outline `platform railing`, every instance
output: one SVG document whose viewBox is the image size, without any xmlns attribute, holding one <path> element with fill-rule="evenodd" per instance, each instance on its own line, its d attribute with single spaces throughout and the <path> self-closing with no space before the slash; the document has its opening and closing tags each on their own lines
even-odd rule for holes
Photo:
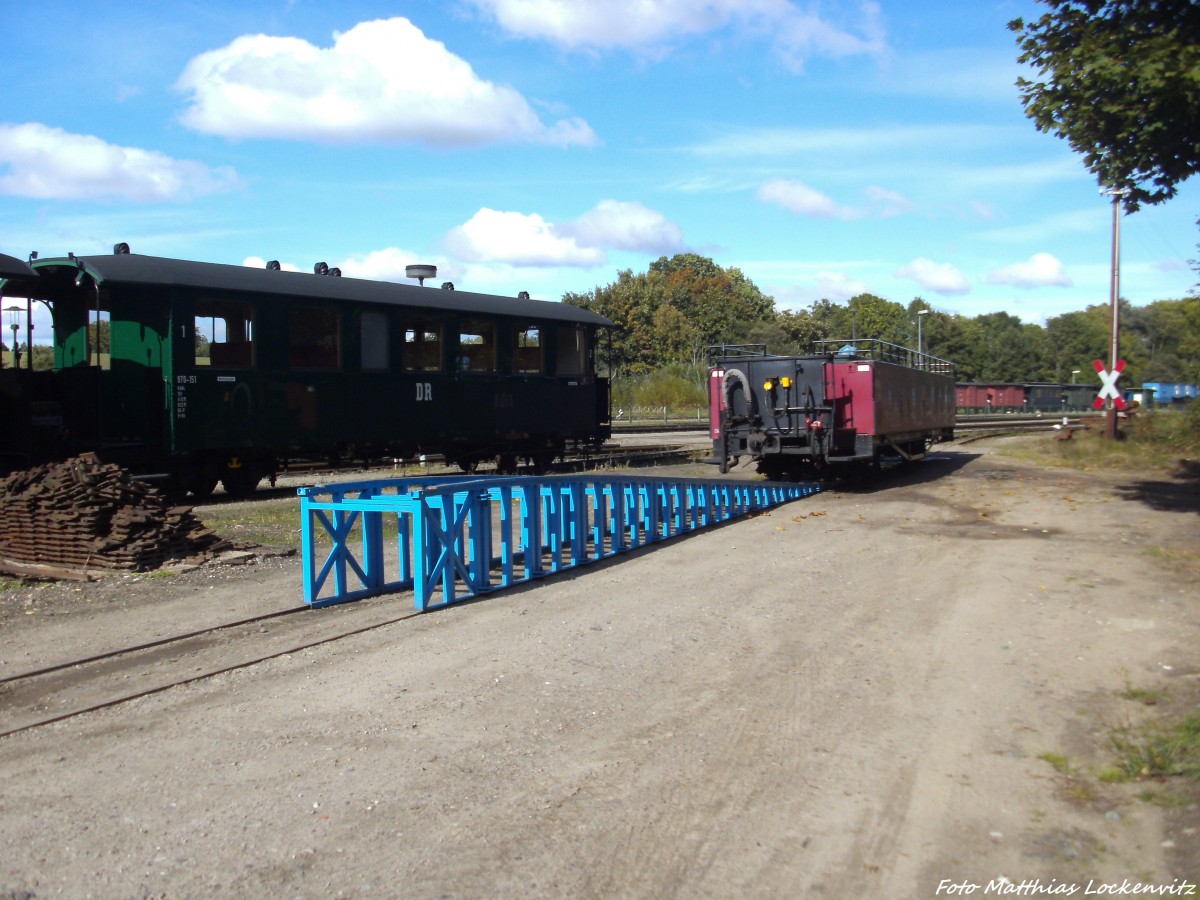
<svg viewBox="0 0 1200 900">
<path fill-rule="evenodd" d="M 553 574 L 808 496 L 819 489 L 811 484 L 636 477 L 521 476 L 399 479 L 319 485 L 300 489 L 304 601 L 315 608 L 391 592 L 413 591 L 415 610 L 423 611 Z"/>
</svg>

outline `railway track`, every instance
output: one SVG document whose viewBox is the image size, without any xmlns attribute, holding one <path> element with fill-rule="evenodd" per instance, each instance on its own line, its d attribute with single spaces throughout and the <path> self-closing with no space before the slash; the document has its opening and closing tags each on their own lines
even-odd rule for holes
<svg viewBox="0 0 1200 900">
<path fill-rule="evenodd" d="M 1058 426 L 1062 426 L 1064 419 L 1056 417 L 1014 417 L 985 416 L 960 419 L 955 428 L 955 443 L 964 444 L 987 438 L 1038 431 L 1050 432 Z M 1064 417 L 1072 428 L 1087 427 L 1090 422 L 1097 422 L 1101 420 L 1101 416 L 1084 415 L 1073 417 Z"/>
<path fill-rule="evenodd" d="M 0 739 L 114 707 L 163 692 L 399 623 L 418 615 L 415 611 L 396 616 L 394 602 L 363 602 L 316 612 L 306 605 L 276 611 L 58 663 L 0 678 Z"/>
<path fill-rule="evenodd" d="M 956 419 L 956 430 L 973 430 L 977 428 L 1019 428 L 1040 425 L 1048 428 L 1062 421 L 1063 416 L 1047 413 L 1042 415 L 1026 414 L 991 413 L 987 414 L 959 415 Z M 613 429 L 613 439 L 618 439 L 623 435 L 671 433 L 696 433 L 706 431 L 710 426 L 706 423 L 678 423 L 650 425 L 616 425 Z M 1074 413 L 1069 416 L 1072 424 L 1102 419 L 1103 413 Z"/>
<path fill-rule="evenodd" d="M 621 445 L 620 438 L 664 434 L 694 435 L 708 430 L 707 424 L 669 425 L 623 427 L 614 430 L 613 442 L 586 453 L 569 453 L 551 466 L 550 471 L 562 473 L 614 466 L 635 467 L 691 461 L 711 455 L 707 442 L 685 446 L 673 443 Z M 262 486 L 249 497 L 229 497 L 220 489 L 202 501 L 202 505 L 231 503 L 293 496 L 297 486 L 395 472 L 398 477 L 441 474 L 458 475 L 462 471 L 446 462 L 442 456 L 432 455 L 421 461 L 413 460 L 375 461 L 334 466 L 326 462 L 292 461 L 280 475 L 275 487 Z M 963 443 L 987 437 L 1039 428 L 1049 429 L 1059 420 L 1054 417 L 1019 417 L 991 415 L 959 418 L 956 428 L 959 443 Z M 480 474 L 494 474 L 494 468 L 484 463 L 479 470 Z M 1072 425 L 1095 417 L 1084 415 L 1072 419 Z M 532 470 L 522 466 L 519 474 L 532 474 Z"/>
<path fill-rule="evenodd" d="M 304 605 L 221 623 L 213 626 L 59 662 L 0 678 L 0 739 L 120 705 L 313 648 L 400 623 L 420 614 L 411 611 L 397 616 L 395 603 L 363 601 L 316 612 Z M 658 443 L 636 446 L 609 445 L 600 452 L 561 461 L 553 467 L 558 471 L 575 471 L 609 465 L 646 465 L 690 459 L 707 452 L 707 448 Z M 1056 420 L 1040 418 L 997 420 L 961 422 L 956 443 L 1039 428 L 1050 429 Z M 351 469 L 307 468 L 300 477 L 308 483 L 323 477 L 345 476 Z M 295 495 L 294 483 L 258 491 L 253 500 Z M 288 475 L 291 482 L 300 474 L 294 468 Z M 225 499 L 215 495 L 209 502 Z"/>
<path fill-rule="evenodd" d="M 415 611 L 396 616 L 396 603 L 363 601 L 318 612 L 306 605 L 293 607 L 51 664 L 0 678 L 0 739 L 117 706 L 169 690 L 398 623 L 418 615 Z M 689 458 L 697 451 L 676 446 L 659 444 L 627 448 L 609 447 L 606 452 L 562 461 L 553 468 L 559 471 L 575 471 L 607 465 L 645 465 Z M 295 484 L 260 490 L 250 500 L 255 501 L 295 495 Z M 310 469 L 301 480 L 311 483 L 321 475 L 346 475 L 347 469 L 332 470 L 327 467 Z M 229 502 L 235 499 L 216 495 L 206 502 Z"/>
<path fill-rule="evenodd" d="M 296 487 L 318 483 L 372 477 L 386 477 L 389 472 L 400 478 L 442 474 L 459 476 L 463 473 L 457 467 L 449 465 L 439 456 L 430 456 L 422 463 L 412 460 L 388 462 L 378 461 L 364 465 L 333 467 L 327 463 L 293 463 L 279 478 L 275 487 L 263 485 L 249 497 L 229 497 L 220 489 L 203 501 L 203 506 L 295 496 Z M 709 456 L 709 447 L 684 447 L 677 444 L 657 443 L 633 446 L 610 444 L 584 454 L 571 453 L 551 466 L 551 473 L 575 472 L 614 466 L 638 467 L 687 461 L 698 456 Z M 496 474 L 494 466 L 482 465 L 478 471 L 480 475 Z M 518 474 L 533 474 L 533 470 L 522 466 Z"/>
</svg>

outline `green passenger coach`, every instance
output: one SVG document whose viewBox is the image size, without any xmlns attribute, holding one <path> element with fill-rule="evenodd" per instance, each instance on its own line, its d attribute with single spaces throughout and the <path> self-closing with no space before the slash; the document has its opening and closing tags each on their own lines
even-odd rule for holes
<svg viewBox="0 0 1200 900">
<path fill-rule="evenodd" d="M 228 493 L 246 494 L 292 459 L 365 459 L 441 454 L 468 472 L 487 460 L 510 472 L 524 459 L 539 471 L 570 447 L 596 447 L 610 435 L 609 383 L 596 373 L 595 344 L 608 319 L 567 304 L 412 285 L 348 278 L 320 263 L 312 274 L 284 271 L 271 262 L 263 269 L 136 255 L 120 243 L 110 255 L 38 259 L 0 283 L 3 296 L 48 305 L 54 322 L 54 372 L 0 369 L 0 414 L 11 424 L 0 441 L 0 462 L 9 469 L 86 450 L 204 497 L 221 481 Z"/>
</svg>

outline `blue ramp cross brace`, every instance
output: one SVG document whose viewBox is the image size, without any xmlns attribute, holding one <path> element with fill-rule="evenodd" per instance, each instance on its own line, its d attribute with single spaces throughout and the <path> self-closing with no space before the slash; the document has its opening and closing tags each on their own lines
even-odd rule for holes
<svg viewBox="0 0 1200 900">
<path fill-rule="evenodd" d="M 565 570 L 817 493 L 815 484 L 654 478 L 508 477 L 473 477 L 387 479 L 300 488 L 305 601 L 314 608 L 389 592 L 413 590 L 416 611 L 438 607 Z"/>
</svg>

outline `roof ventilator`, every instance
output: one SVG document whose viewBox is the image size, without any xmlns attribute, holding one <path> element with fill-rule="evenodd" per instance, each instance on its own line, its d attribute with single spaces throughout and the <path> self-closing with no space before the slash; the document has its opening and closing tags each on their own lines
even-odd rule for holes
<svg viewBox="0 0 1200 900">
<path fill-rule="evenodd" d="M 436 277 L 437 269 L 435 265 L 421 264 L 412 264 L 406 266 L 406 277 L 411 278 L 416 278 L 422 286 L 426 278 L 432 278 Z"/>
<path fill-rule="evenodd" d="M 129 255 L 131 251 L 128 243 L 124 242 L 120 242 L 114 245 L 113 250 L 113 255 Z"/>
</svg>

